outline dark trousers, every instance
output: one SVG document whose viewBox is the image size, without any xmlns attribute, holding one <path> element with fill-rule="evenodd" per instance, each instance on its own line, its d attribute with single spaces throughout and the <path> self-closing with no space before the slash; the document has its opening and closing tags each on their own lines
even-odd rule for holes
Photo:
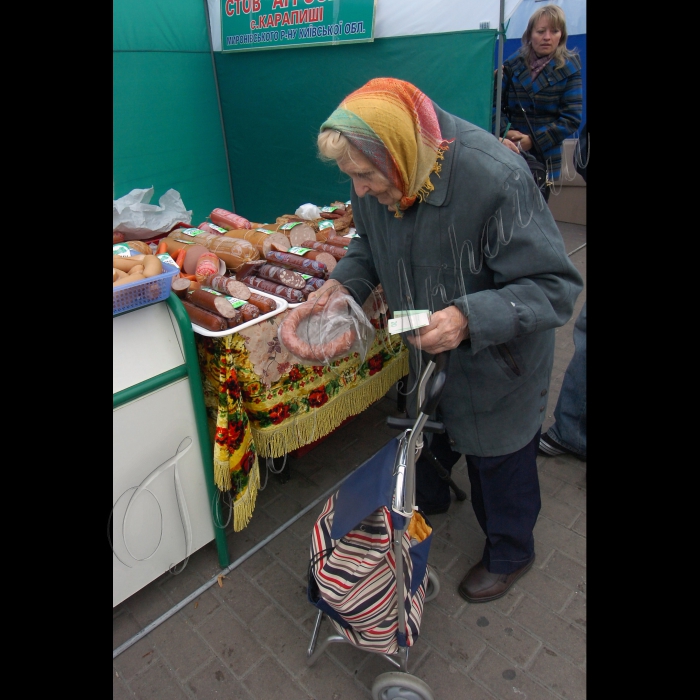
<svg viewBox="0 0 700 700">
<path fill-rule="evenodd" d="M 471 501 L 477 519 L 486 537 L 482 561 L 487 570 L 493 573 L 508 574 L 520 568 L 534 556 L 534 542 L 533 531 L 541 506 L 540 492 L 536 460 L 540 434 L 539 429 L 531 442 L 516 452 L 506 455 L 494 457 L 480 457 L 465 455 L 471 486 Z M 440 479 L 432 465 L 421 457 L 416 464 L 416 499 L 419 507 L 437 507 L 450 503 L 450 493 L 448 484 Z M 461 456 L 451 450 L 447 434 L 433 436 L 431 450 L 449 472 Z"/>
</svg>

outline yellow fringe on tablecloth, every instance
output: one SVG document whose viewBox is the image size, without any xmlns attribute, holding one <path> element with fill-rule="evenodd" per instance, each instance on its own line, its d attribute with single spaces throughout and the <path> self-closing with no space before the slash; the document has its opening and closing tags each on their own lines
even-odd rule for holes
<svg viewBox="0 0 700 700">
<path fill-rule="evenodd" d="M 234 532 L 239 532 L 245 528 L 249 522 L 253 513 L 260 484 L 260 471 L 257 453 L 254 463 L 250 471 L 247 488 L 240 498 L 234 502 L 233 511 L 233 526 Z"/>
<path fill-rule="evenodd" d="M 257 454 L 255 454 L 255 445 L 252 433 L 248 430 L 243 438 L 240 446 L 234 454 L 230 454 L 226 446 L 214 442 L 214 482 L 220 491 L 229 491 L 232 487 L 232 468 L 234 473 L 240 470 L 242 461 L 248 453 L 252 452 L 257 462 Z M 219 416 L 218 421 L 226 421 L 225 417 Z"/>
<path fill-rule="evenodd" d="M 309 413 L 287 421 L 285 425 L 265 428 L 257 428 L 251 424 L 253 439 L 258 455 L 265 457 L 278 457 L 304 446 L 329 434 L 350 416 L 358 414 L 383 397 L 396 382 L 409 372 L 408 352 L 384 367 L 382 371 L 372 376 L 357 386 L 341 393 L 322 406 Z"/>
</svg>

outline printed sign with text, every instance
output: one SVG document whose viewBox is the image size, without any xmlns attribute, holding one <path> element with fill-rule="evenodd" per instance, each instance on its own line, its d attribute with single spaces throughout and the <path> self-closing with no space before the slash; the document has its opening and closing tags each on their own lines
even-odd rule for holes
<svg viewBox="0 0 700 700">
<path fill-rule="evenodd" d="M 222 52 L 283 48 L 356 42 L 370 42 L 374 40 L 375 0 L 222 0 L 221 24 L 222 32 Z"/>
</svg>

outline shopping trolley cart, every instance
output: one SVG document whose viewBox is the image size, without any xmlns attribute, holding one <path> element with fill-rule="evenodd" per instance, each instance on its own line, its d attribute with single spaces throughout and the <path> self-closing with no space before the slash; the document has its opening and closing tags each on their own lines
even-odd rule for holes
<svg viewBox="0 0 700 700">
<path fill-rule="evenodd" d="M 314 527 L 307 593 L 309 600 L 318 610 L 308 651 L 307 663 L 312 666 L 331 643 L 347 643 L 380 654 L 400 670 L 380 674 L 372 685 L 373 700 L 434 700 L 428 684 L 407 672 L 409 648 L 418 636 L 424 603 L 435 598 L 440 590 L 439 577 L 427 563 L 432 532 L 420 542 L 411 539 L 407 533 L 415 513 L 420 513 L 416 523 L 428 522 L 415 504 L 415 465 L 422 451 L 429 452 L 423 441 L 423 432 L 444 432 L 444 425 L 429 418 L 436 410 L 447 377 L 448 353 L 440 353 L 428 362 L 419 382 L 418 393 L 420 409 L 416 419 L 389 417 L 386 424 L 403 431 L 351 474 L 328 500 Z M 325 614 L 336 632 L 317 643 L 319 631 Z M 438 463 L 442 478 L 448 481 L 460 501 L 466 497 Z"/>
</svg>

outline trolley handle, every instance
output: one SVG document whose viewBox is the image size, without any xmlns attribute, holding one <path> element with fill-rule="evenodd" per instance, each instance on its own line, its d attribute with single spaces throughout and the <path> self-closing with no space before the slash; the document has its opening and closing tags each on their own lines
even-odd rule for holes
<svg viewBox="0 0 700 700">
<path fill-rule="evenodd" d="M 434 375 L 432 379 L 428 396 L 421 407 L 420 412 L 426 415 L 434 414 L 439 403 L 446 382 L 449 360 L 449 351 L 444 351 L 432 357 L 435 364 Z"/>
<path fill-rule="evenodd" d="M 416 421 L 411 418 L 404 418 L 392 416 L 387 416 L 386 421 L 387 426 L 391 428 L 401 430 L 412 429 L 415 425 Z M 441 422 L 431 421 L 429 420 L 424 423 L 422 430 L 429 433 L 439 433 L 441 434 L 445 432 L 444 424 Z"/>
</svg>

